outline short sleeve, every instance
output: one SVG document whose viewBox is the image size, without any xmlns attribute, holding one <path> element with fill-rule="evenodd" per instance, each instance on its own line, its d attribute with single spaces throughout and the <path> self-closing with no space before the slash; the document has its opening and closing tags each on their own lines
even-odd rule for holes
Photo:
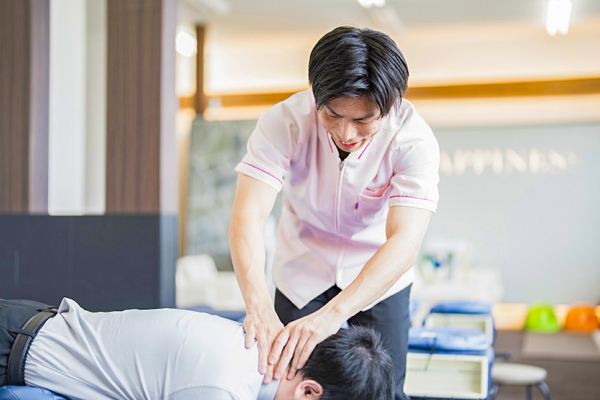
<svg viewBox="0 0 600 400">
<path fill-rule="evenodd" d="M 407 132 L 410 139 L 400 144 L 397 150 L 398 160 L 394 166 L 394 174 L 391 180 L 392 189 L 389 201 L 389 206 L 408 206 L 428 210 L 432 212 L 436 211 L 439 198 L 438 184 L 439 180 L 439 167 L 440 157 L 439 146 L 430 128 L 424 122 L 415 124 L 407 129 L 419 132 Z"/>
<path fill-rule="evenodd" d="M 307 122 L 309 109 L 300 96 L 296 95 L 290 99 L 276 105 L 265 112 L 260 118 L 255 129 L 248 140 L 247 152 L 239 164 L 235 167 L 235 171 L 250 176 L 275 188 L 278 192 L 282 190 L 284 177 L 289 170 L 291 161 L 301 141 L 300 136 Z"/>
</svg>

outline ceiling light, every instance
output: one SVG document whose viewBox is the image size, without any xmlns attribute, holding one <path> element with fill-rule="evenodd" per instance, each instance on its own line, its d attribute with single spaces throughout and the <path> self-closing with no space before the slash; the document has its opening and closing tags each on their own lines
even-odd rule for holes
<svg viewBox="0 0 600 400">
<path fill-rule="evenodd" d="M 564 35 L 567 34 L 569 27 L 569 23 L 572 4 L 570 0 L 549 0 L 546 25 L 546 29 L 549 35 L 554 36 L 558 32 Z"/>
<path fill-rule="evenodd" d="M 189 4 L 196 9 L 204 13 L 208 12 L 208 14 L 219 15 L 224 15 L 228 14 L 231 10 L 231 3 L 227 0 L 184 0 Z"/>
<path fill-rule="evenodd" d="M 197 52 L 197 44 L 196 40 L 192 35 L 185 31 L 182 30 L 177 33 L 176 38 L 176 48 L 177 52 L 186 57 L 190 57 L 194 56 Z"/>
<path fill-rule="evenodd" d="M 385 0 L 357 0 L 361 6 L 365 8 L 369 8 L 373 6 L 380 7 L 386 6 L 385 5 Z"/>
</svg>

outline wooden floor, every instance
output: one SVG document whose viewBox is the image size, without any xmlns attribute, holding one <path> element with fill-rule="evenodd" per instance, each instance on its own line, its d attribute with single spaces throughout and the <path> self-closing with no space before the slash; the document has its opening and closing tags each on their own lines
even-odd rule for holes
<svg viewBox="0 0 600 400">
<path fill-rule="evenodd" d="M 551 392 L 553 400 L 600 400 L 600 362 L 593 362 L 554 360 L 538 360 L 521 358 L 520 352 L 523 335 L 520 331 L 499 331 L 496 342 L 495 349 L 496 353 L 502 353 L 509 352 L 513 354 L 510 362 L 514 362 L 538 366 L 547 370 L 548 374 L 546 382 Z M 524 387 L 514 387 L 502 386 L 498 393 L 497 400 L 526 400 L 526 395 Z M 534 392 L 534 400 L 540 400 L 544 398 L 537 388 Z"/>
</svg>

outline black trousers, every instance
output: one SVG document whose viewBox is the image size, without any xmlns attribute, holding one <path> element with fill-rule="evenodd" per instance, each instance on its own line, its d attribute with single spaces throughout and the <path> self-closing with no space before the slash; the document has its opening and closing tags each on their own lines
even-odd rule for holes
<svg viewBox="0 0 600 400">
<path fill-rule="evenodd" d="M 29 300 L 8 300 L 0 299 L 0 386 L 7 385 L 7 368 L 9 355 L 14 341 L 17 334 L 28 320 L 39 312 L 47 310 L 54 307 L 43 303 Z"/>
<path fill-rule="evenodd" d="M 348 320 L 348 325 L 358 325 L 369 326 L 380 332 L 385 347 L 391 355 L 394 365 L 396 384 L 395 400 L 410 400 L 403 390 L 406 368 L 406 359 L 408 348 L 408 333 L 410 325 L 409 306 L 410 285 L 398 293 L 384 300 L 368 310 L 357 314 Z M 275 297 L 275 309 L 281 321 L 285 325 L 293 321 L 315 312 L 337 295 L 341 290 L 337 286 L 333 286 L 303 307 L 299 309 L 277 289 Z"/>
</svg>

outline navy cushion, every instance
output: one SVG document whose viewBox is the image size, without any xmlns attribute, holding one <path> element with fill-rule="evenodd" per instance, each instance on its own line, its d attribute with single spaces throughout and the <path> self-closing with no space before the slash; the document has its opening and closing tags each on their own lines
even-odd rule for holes
<svg viewBox="0 0 600 400">
<path fill-rule="evenodd" d="M 486 314 L 491 315 L 492 311 L 492 306 L 486 303 L 470 302 L 449 302 L 445 303 L 439 304 L 433 307 L 430 312 L 433 313 L 447 313 L 470 314 Z"/>
<path fill-rule="evenodd" d="M 23 386 L 2 386 L 0 389 L 0 400 L 68 400 L 63 397 L 56 394 L 45 389 L 33 387 Z"/>
<path fill-rule="evenodd" d="M 459 327 L 452 327 L 446 326 L 444 327 L 416 328 L 410 328 L 409 333 L 409 349 L 412 351 L 435 352 L 443 352 L 467 354 L 485 354 L 490 346 L 484 333 L 476 329 Z"/>
</svg>

